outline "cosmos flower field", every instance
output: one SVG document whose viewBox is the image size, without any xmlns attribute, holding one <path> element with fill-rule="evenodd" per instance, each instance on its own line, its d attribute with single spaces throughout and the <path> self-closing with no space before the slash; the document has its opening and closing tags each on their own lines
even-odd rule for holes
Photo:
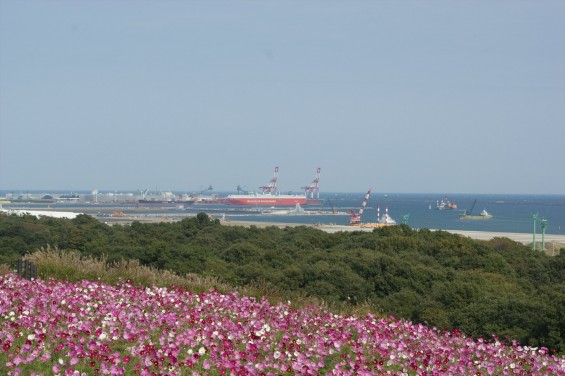
<svg viewBox="0 0 565 376">
<path fill-rule="evenodd" d="M 456 331 L 446 332 L 390 317 L 385 318 L 369 315 L 362 317 L 337 315 L 316 306 L 298 312 L 286 304 L 271 305 L 266 299 L 258 300 L 233 293 L 224 295 L 214 291 L 198 294 L 179 288 L 140 287 L 124 281 L 113 285 L 87 281 L 72 283 L 55 280 L 26 280 L 12 274 L 0 276 L 0 369 L 5 369 L 8 375 L 301 375 L 375 375 L 385 374 L 404 375 L 565 375 L 565 356 L 551 355 L 546 348 L 531 348 L 514 343 L 505 344 L 494 337 L 487 340 L 469 338 Z"/>
</svg>

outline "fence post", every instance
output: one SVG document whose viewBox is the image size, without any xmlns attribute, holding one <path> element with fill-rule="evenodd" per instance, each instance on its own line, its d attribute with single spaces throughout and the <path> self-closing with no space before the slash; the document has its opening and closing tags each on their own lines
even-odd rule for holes
<svg viewBox="0 0 565 376">
<path fill-rule="evenodd" d="M 21 258 L 17 260 L 17 274 L 22 277 L 28 279 L 37 278 L 37 272 L 36 265 L 32 262 L 28 260 L 22 260 Z"/>
</svg>

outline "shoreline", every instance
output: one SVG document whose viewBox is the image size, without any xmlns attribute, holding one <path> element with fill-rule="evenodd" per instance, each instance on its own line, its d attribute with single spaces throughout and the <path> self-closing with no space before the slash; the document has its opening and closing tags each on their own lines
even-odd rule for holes
<svg viewBox="0 0 565 376">
<path fill-rule="evenodd" d="M 314 225 L 298 223 L 265 222 L 245 221 L 222 221 L 222 225 L 229 225 L 254 226 L 262 228 L 273 226 L 282 228 L 289 227 L 305 226 L 315 228 L 330 233 L 345 231 L 349 232 L 354 231 L 373 231 L 375 228 L 367 227 L 358 227 L 343 225 L 325 225 L 327 224 Z M 531 233 L 492 232 L 463 230 L 445 230 L 429 229 L 432 231 L 443 231 L 471 238 L 477 240 L 490 240 L 497 237 L 506 238 L 524 244 L 533 244 L 533 234 Z M 551 234 L 546 233 L 544 237 L 546 245 L 551 243 L 558 244 L 565 246 L 565 235 Z M 536 244 L 541 244 L 542 238 L 541 234 L 536 234 Z"/>
</svg>

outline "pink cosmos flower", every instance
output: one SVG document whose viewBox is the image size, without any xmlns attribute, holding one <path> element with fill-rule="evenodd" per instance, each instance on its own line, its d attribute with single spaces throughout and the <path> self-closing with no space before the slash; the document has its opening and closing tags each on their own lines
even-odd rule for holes
<svg viewBox="0 0 565 376">
<path fill-rule="evenodd" d="M 296 312 L 286 304 L 270 305 L 266 299 L 257 300 L 232 293 L 223 295 L 215 291 L 197 294 L 182 289 L 144 288 L 124 282 L 112 286 L 85 281 L 73 283 L 52 280 L 31 282 L 14 276 L 0 277 L 0 312 L 17 312 L 19 308 L 29 313 L 0 326 L 0 345 L 8 347 L 0 352 L 0 361 L 14 370 L 15 362 L 24 362 L 32 366 L 49 362 L 52 356 L 62 361 L 56 364 L 59 373 L 72 374 L 82 365 L 99 374 L 123 375 L 134 366 L 136 374 L 166 374 L 172 376 L 188 374 L 259 374 L 274 375 L 290 371 L 296 374 L 319 374 L 322 370 L 329 375 L 368 375 L 388 373 L 453 374 L 469 373 L 500 374 L 510 370 L 516 374 L 565 374 L 565 359 L 550 355 L 546 348 L 525 348 L 516 343 L 506 345 L 493 338 L 492 342 L 481 339 L 475 341 L 458 332 L 445 332 L 393 318 L 340 316 L 312 306 Z M 13 344 L 23 340 L 30 342 L 22 346 Z"/>
</svg>

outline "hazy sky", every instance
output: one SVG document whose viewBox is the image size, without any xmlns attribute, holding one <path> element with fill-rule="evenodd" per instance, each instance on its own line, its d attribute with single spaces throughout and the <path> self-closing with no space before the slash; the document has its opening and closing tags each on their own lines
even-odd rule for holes
<svg viewBox="0 0 565 376">
<path fill-rule="evenodd" d="M 252 191 L 270 182 L 275 166 L 279 166 L 279 189 L 298 191 L 313 180 L 317 167 L 321 167 L 321 192 L 364 192 L 370 188 L 379 193 L 565 193 L 565 1 L 48 1 L 0 0 L 0 189 L 138 190 L 143 188 L 194 192 L 211 184 L 216 191 L 234 191 L 238 184 Z"/>
</svg>

